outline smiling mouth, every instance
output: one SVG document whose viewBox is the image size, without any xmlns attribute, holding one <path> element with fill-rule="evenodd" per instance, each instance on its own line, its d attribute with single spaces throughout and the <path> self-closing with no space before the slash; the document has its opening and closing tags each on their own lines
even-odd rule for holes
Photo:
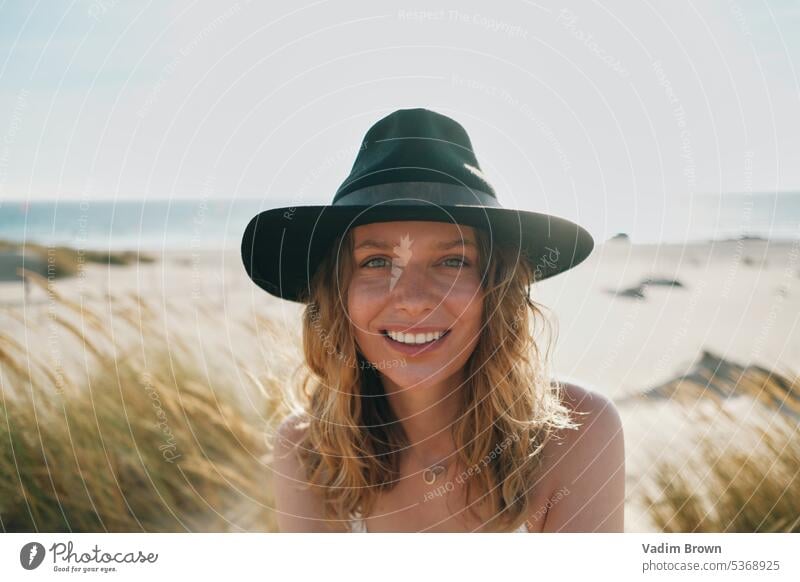
<svg viewBox="0 0 800 582">
<path fill-rule="evenodd" d="M 416 334 L 390 331 L 391 330 L 382 330 L 382 334 L 390 340 L 401 345 L 414 346 L 422 346 L 435 343 L 448 335 L 451 330 L 449 329 L 441 332 L 436 332 L 420 333 Z"/>
</svg>

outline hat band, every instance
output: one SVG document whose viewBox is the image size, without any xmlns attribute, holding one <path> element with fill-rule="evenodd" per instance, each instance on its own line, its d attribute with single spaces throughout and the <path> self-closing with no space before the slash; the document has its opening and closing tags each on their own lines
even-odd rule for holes
<svg viewBox="0 0 800 582">
<path fill-rule="evenodd" d="M 437 182 L 417 182 L 396 182 L 368 186 L 351 192 L 332 203 L 334 206 L 353 205 L 363 205 L 368 206 L 380 204 L 399 205 L 407 205 L 410 200 L 427 202 L 434 205 L 449 206 L 459 205 L 474 206 L 501 207 L 499 203 L 494 196 L 482 191 L 460 185 Z"/>
</svg>

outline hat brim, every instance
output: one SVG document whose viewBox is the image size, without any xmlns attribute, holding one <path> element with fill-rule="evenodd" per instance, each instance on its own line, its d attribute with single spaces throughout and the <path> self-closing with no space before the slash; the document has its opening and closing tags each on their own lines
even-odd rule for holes
<svg viewBox="0 0 800 582">
<path fill-rule="evenodd" d="M 274 296 L 301 303 L 309 293 L 309 283 L 318 266 L 337 238 L 351 228 L 368 223 L 403 221 L 426 221 L 447 222 L 484 229 L 494 241 L 520 250 L 520 257 L 531 264 L 536 282 L 547 279 L 578 265 L 590 255 L 594 246 L 593 238 L 583 227 L 564 218 L 548 214 L 497 207 L 456 205 L 452 206 L 421 204 L 391 204 L 283 207 L 262 211 L 251 219 L 243 234 L 241 249 L 242 260 L 249 277 L 260 287 Z"/>
</svg>

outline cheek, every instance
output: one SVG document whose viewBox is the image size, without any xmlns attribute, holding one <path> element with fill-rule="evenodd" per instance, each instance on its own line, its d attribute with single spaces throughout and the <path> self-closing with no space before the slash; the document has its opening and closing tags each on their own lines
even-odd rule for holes
<svg viewBox="0 0 800 582">
<path fill-rule="evenodd" d="M 448 291 L 445 301 L 451 313 L 458 314 L 458 319 L 468 325 L 466 327 L 479 327 L 482 319 L 483 309 L 484 294 L 479 281 L 466 280 L 455 285 Z"/>
<path fill-rule="evenodd" d="M 372 334 L 368 334 L 368 327 L 371 320 L 373 320 L 380 311 L 382 303 L 385 299 L 378 293 L 374 285 L 370 285 L 354 280 L 350 285 L 348 292 L 348 296 L 347 307 L 350 319 L 356 339 L 362 342 Z"/>
<path fill-rule="evenodd" d="M 479 337 L 482 331 L 483 314 L 482 301 L 476 298 L 466 309 L 461 317 L 464 323 L 465 341 L 474 347 L 478 343 Z"/>
</svg>

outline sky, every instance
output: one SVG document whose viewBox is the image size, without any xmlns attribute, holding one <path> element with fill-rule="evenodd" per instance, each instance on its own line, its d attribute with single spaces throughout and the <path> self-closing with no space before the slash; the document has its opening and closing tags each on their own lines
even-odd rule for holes
<svg viewBox="0 0 800 582">
<path fill-rule="evenodd" d="M 800 5 L 788 1 L 630 2 L 431 1 L 412 3 L 329 1 L 258 2 L 11 1 L 0 2 L 0 200 L 36 200 L 162 198 L 260 198 L 265 205 L 327 203 L 349 172 L 364 133 L 375 121 L 399 108 L 425 107 L 453 117 L 467 129 L 480 164 L 506 206 L 550 212 L 579 221 L 595 231 L 643 229 L 686 218 L 682 213 L 698 194 L 800 190 L 800 34 Z"/>
</svg>

